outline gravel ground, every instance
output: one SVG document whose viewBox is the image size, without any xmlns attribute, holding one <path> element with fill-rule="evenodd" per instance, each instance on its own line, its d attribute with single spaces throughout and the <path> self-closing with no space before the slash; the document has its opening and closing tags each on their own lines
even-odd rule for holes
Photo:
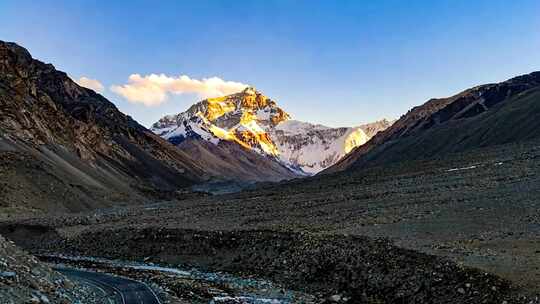
<svg viewBox="0 0 540 304">
<path fill-rule="evenodd" d="M 375 167 L 356 172 L 322 176 L 279 184 L 260 185 L 257 189 L 228 195 L 189 198 L 179 201 L 67 216 L 43 217 L 11 223 L 9 236 L 30 249 L 38 251 L 52 251 L 77 245 L 84 247 L 83 240 L 92 239 L 105 232 L 110 241 L 85 250 L 94 255 L 106 254 L 137 258 L 146 258 L 133 249 L 148 240 L 142 232 L 148 230 L 150 237 L 163 231 L 159 244 L 147 242 L 153 246 L 147 250 L 165 262 L 193 262 L 210 267 L 225 267 L 214 255 L 202 260 L 207 253 L 202 252 L 195 255 L 159 255 L 169 247 L 176 248 L 181 244 L 191 244 L 191 239 L 165 238 L 169 232 L 173 235 L 190 231 L 194 234 L 234 233 L 268 231 L 292 236 L 303 233 L 323 238 L 328 244 L 343 237 L 367 237 L 371 240 L 385 238 L 397 246 L 451 260 L 456 267 L 473 267 L 499 276 L 512 282 L 514 286 L 529 293 L 540 293 L 540 243 L 538 237 L 540 230 L 540 142 L 530 142 L 477 150 L 436 159 L 395 164 L 384 167 Z M 337 259 L 358 254 L 347 250 L 327 253 Z M 262 247 L 258 251 L 246 250 L 259 258 L 267 248 Z M 250 260 L 249 256 L 239 255 L 240 261 L 254 263 L 257 259 Z M 310 257 L 303 255 L 315 248 L 308 247 L 302 254 L 309 263 Z M 327 278 L 323 285 L 333 282 L 335 278 Z M 240 249 L 245 245 L 232 242 Z M 315 242 L 321 247 L 325 242 Z M 411 259 L 409 265 L 417 265 Z"/>
<path fill-rule="evenodd" d="M 374 240 L 366 237 L 325 235 L 305 233 L 258 231 L 201 231 L 155 228 L 146 228 L 138 230 L 131 228 L 121 228 L 88 233 L 64 242 L 51 244 L 49 250 L 77 256 L 85 256 L 98 254 L 109 258 L 147 261 L 162 265 L 176 265 L 181 269 L 189 269 L 189 265 L 241 275 L 265 278 L 291 289 L 317 295 L 315 303 L 331 302 L 346 303 L 504 303 L 535 303 L 533 297 L 512 286 L 510 282 L 485 272 L 460 266 L 448 260 L 396 247 L 385 240 Z M 177 297 L 186 297 L 185 291 L 205 290 L 204 286 L 189 289 L 180 279 L 169 283 Z"/>
</svg>

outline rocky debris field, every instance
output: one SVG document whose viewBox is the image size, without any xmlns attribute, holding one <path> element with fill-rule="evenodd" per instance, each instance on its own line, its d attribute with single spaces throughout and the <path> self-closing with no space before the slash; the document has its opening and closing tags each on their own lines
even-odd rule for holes
<svg viewBox="0 0 540 304">
<path fill-rule="evenodd" d="M 185 263 L 215 271 L 223 271 L 243 275 L 256 275 L 284 285 L 291 290 L 302 290 L 311 294 L 321 294 L 321 298 L 353 301 L 428 303 L 520 303 L 520 295 L 527 296 L 523 303 L 535 303 L 540 284 L 539 241 L 540 223 L 538 215 L 540 196 L 540 142 L 531 142 L 493 147 L 432 159 L 368 168 L 361 171 L 322 176 L 278 184 L 266 184 L 240 193 L 192 198 L 143 206 L 119 208 L 72 215 L 61 215 L 0 223 L 0 228 L 9 237 L 25 248 L 39 253 L 62 253 L 150 261 L 160 264 L 176 265 Z"/>
<path fill-rule="evenodd" d="M 76 303 L 102 303 L 101 299 L 89 287 L 73 282 L 41 263 L 35 258 L 27 254 L 15 246 L 10 242 L 0 236 L 0 303 L 4 304 L 13 303 L 42 303 L 46 304 L 51 303 L 67 304 Z"/>
<path fill-rule="evenodd" d="M 82 257 L 54 256 L 40 256 L 40 259 L 49 263 L 73 268 L 118 275 L 146 283 L 153 288 L 160 297 L 163 303 L 242 303 L 246 304 L 251 303 L 320 303 L 316 296 L 288 290 L 282 286 L 266 280 L 262 280 L 252 276 L 241 277 L 223 272 L 206 272 L 189 265 L 178 265 L 174 267 L 163 267 L 155 264 L 146 259 L 146 262 L 139 262 Z"/>
<path fill-rule="evenodd" d="M 194 265 L 201 268 L 227 272 L 245 276 L 256 276 L 276 282 L 290 289 L 318 295 L 319 302 L 338 303 L 502 303 L 535 303 L 534 297 L 525 295 L 508 281 L 482 271 L 459 266 L 445 259 L 395 247 L 387 241 L 354 236 L 320 235 L 305 233 L 282 233 L 267 231 L 202 231 L 149 228 L 142 229 L 122 228 L 83 234 L 75 238 L 48 244 L 48 251 L 78 256 L 102 256 L 115 259 L 148 261 L 163 265 Z M 178 281 L 168 282 L 160 279 L 179 297 L 185 296 L 186 289 L 206 290 L 198 285 L 185 285 Z"/>
</svg>

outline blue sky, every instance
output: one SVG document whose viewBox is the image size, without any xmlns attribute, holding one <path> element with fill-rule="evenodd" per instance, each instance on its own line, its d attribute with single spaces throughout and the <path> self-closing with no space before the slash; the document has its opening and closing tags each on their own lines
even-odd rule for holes
<svg viewBox="0 0 540 304">
<path fill-rule="evenodd" d="M 252 85 L 274 99 L 297 119 L 334 126 L 351 126 L 385 117 L 395 118 L 432 97 L 444 97 L 478 84 L 501 81 L 514 76 L 540 70 L 540 0 L 496 1 L 447 0 L 443 1 L 315 1 L 264 1 L 203 1 L 46 1 L 2 0 L 0 4 L 0 39 L 20 43 L 40 60 L 50 62 L 76 79 L 82 76 L 97 80 L 105 86 L 103 94 L 125 112 L 147 126 L 165 114 L 181 112 L 201 97 L 195 93 L 172 94 L 159 105 L 150 107 L 140 103 L 131 102 L 110 90 L 111 85 L 125 85 L 130 74 L 163 74 L 173 78 L 183 74 L 195 79 L 214 77 Z"/>
</svg>

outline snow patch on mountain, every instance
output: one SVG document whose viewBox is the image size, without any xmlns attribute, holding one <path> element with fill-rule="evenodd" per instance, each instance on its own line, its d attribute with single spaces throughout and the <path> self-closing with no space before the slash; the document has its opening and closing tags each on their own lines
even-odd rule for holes
<svg viewBox="0 0 540 304">
<path fill-rule="evenodd" d="M 296 134 L 307 133 L 311 131 L 324 130 L 330 129 L 331 128 L 320 124 L 314 124 L 306 122 L 295 120 L 288 120 L 282 122 L 275 127 L 275 131 L 282 131 L 286 134 Z"/>
<path fill-rule="evenodd" d="M 287 121 L 277 125 L 275 129 L 271 131 L 271 137 L 276 144 L 279 152 L 279 159 L 284 162 L 300 168 L 307 174 L 315 174 L 334 163 L 355 147 L 364 144 L 369 139 L 362 129 L 358 128 L 334 128 L 297 121 Z"/>
</svg>

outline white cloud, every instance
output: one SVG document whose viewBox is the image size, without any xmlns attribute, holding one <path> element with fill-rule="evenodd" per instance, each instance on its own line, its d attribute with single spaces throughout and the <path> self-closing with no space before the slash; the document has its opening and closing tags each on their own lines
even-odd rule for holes
<svg viewBox="0 0 540 304">
<path fill-rule="evenodd" d="M 104 89 L 104 87 L 101 82 L 100 82 L 97 80 L 88 78 L 84 76 L 75 81 L 77 82 L 76 83 L 83 87 L 85 87 L 93 90 L 97 92 L 102 93 Z"/>
<path fill-rule="evenodd" d="M 112 85 L 110 90 L 122 96 L 132 103 L 141 103 L 147 106 L 155 106 L 165 102 L 170 94 L 184 94 L 189 93 L 196 94 L 203 98 L 214 97 L 236 93 L 244 89 L 247 85 L 239 82 L 227 81 L 217 77 L 205 78 L 201 80 L 193 79 L 188 76 L 184 75 L 176 77 L 172 77 L 162 74 L 153 74 L 142 76 L 139 74 L 133 74 L 129 76 L 128 83 L 123 85 Z"/>
</svg>

